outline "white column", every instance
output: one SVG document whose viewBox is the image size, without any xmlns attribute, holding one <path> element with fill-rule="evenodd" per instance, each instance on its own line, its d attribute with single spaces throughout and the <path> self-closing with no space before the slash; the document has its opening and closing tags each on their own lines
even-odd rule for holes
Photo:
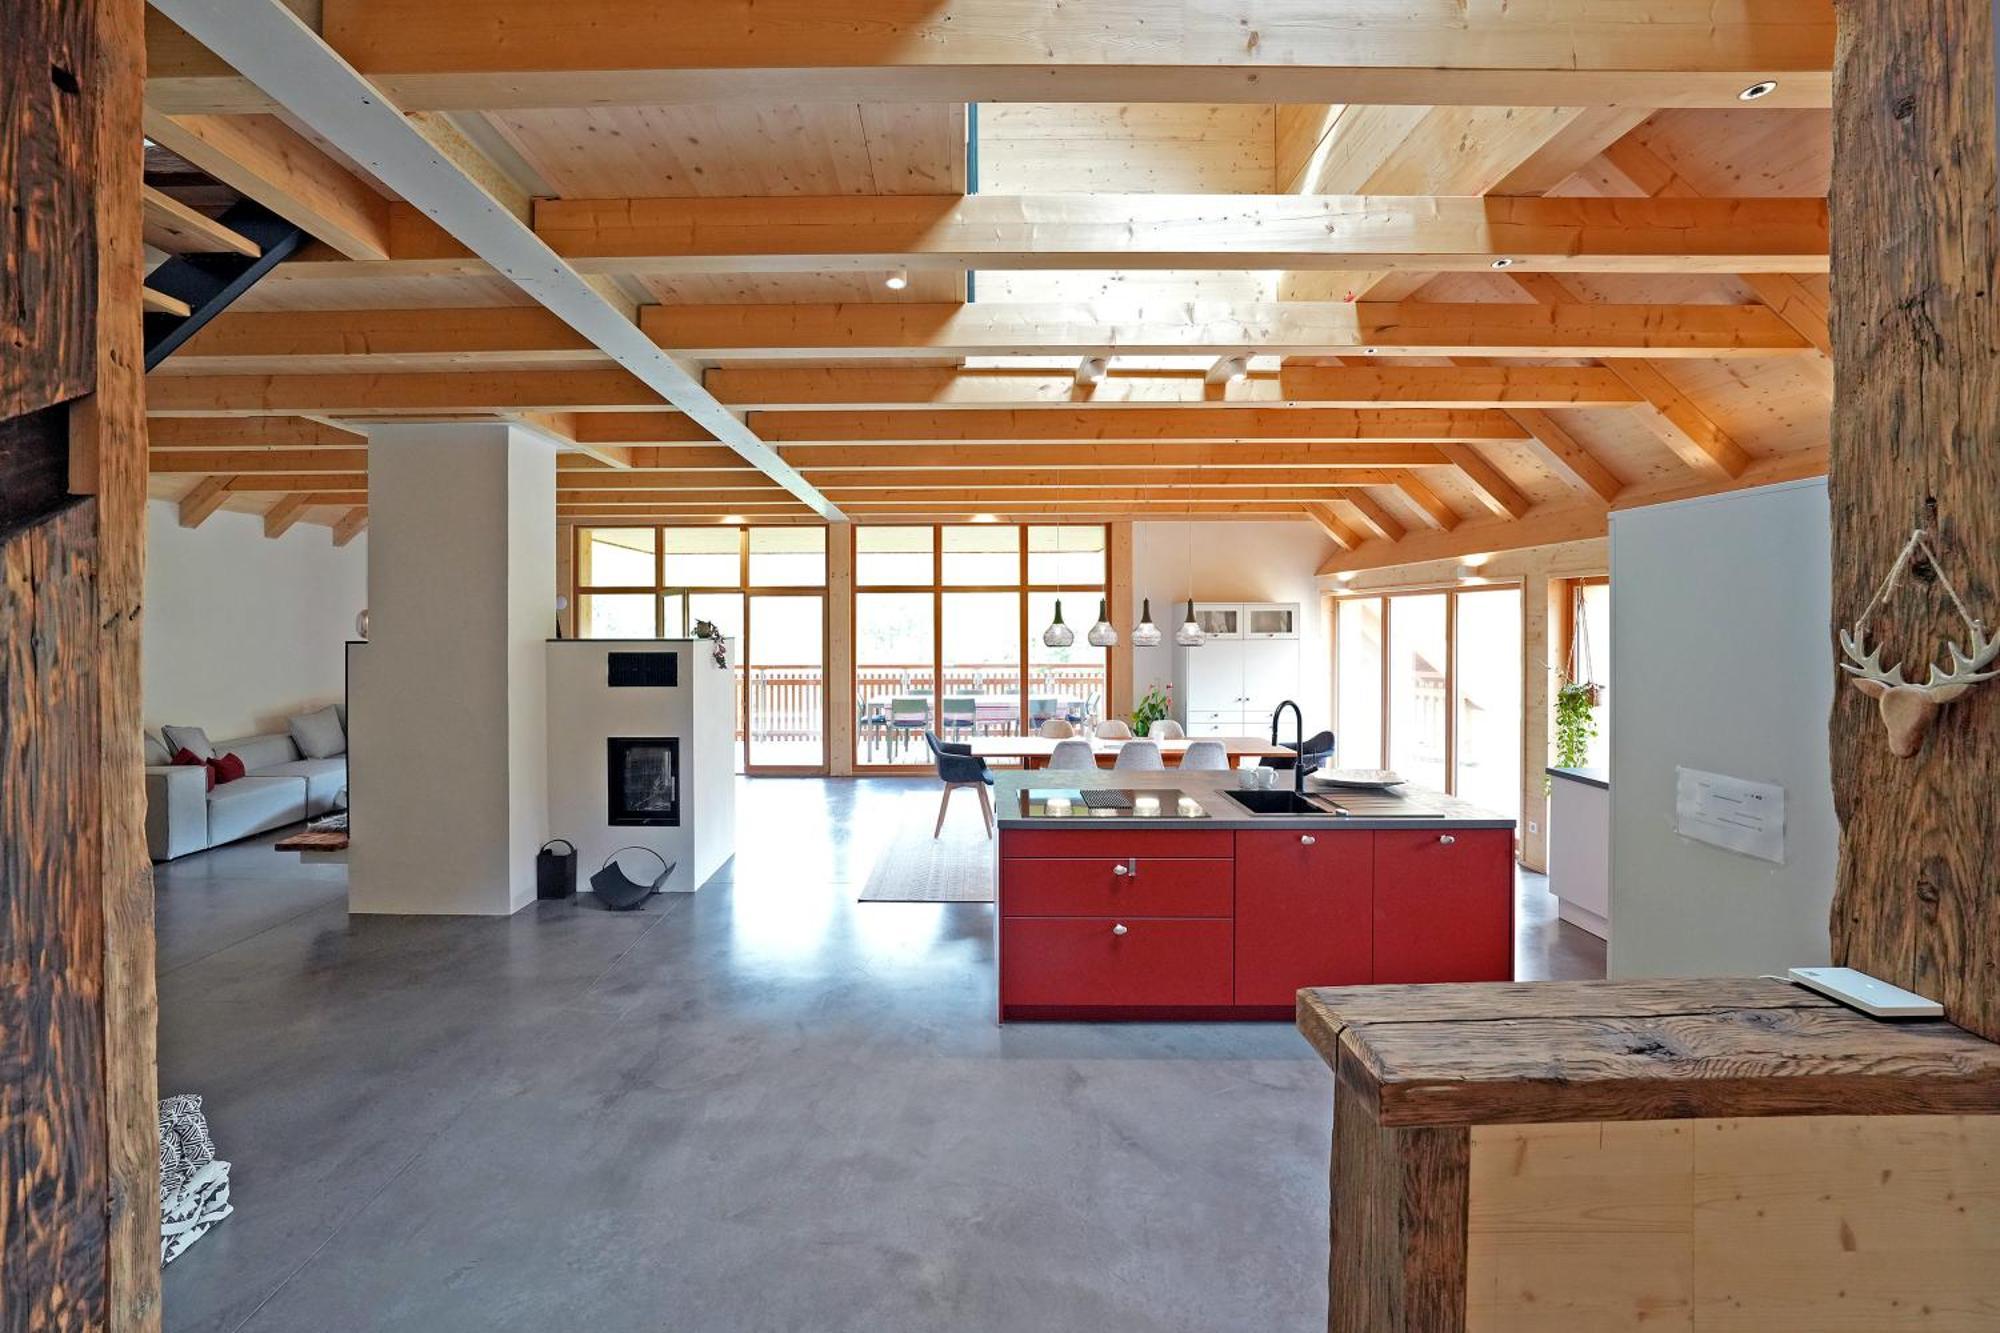
<svg viewBox="0 0 2000 1333">
<path fill-rule="evenodd" d="M 547 721 L 545 641 L 553 634 L 555 583 L 554 446 L 531 432 L 499 423 L 373 426 L 369 440 L 369 643 L 354 650 L 350 668 L 350 909 L 357 913 L 510 914 L 534 898 L 534 858 L 547 826 Z"/>
</svg>

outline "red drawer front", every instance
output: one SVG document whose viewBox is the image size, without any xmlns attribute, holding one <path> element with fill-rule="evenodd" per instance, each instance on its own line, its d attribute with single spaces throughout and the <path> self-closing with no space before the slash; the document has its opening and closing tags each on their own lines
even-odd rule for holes
<svg viewBox="0 0 2000 1333">
<path fill-rule="evenodd" d="M 1226 860 L 1165 859 L 1140 857 L 1116 859 L 1105 857 L 1090 859 L 1019 859 L 1002 862 L 999 907 L 1002 916 L 1074 916 L 1229 917 L 1232 913 L 1233 862 Z"/>
<path fill-rule="evenodd" d="M 1271 831 L 1237 833 L 1235 939 L 1237 1004 L 1289 1007 L 1302 987 L 1365 984 L 1373 978 L 1372 914 L 1374 874 L 1373 835 L 1367 831 Z"/>
<path fill-rule="evenodd" d="M 1105 858 L 1117 860 L 1133 856 L 1163 858 L 1212 858 L 1227 859 L 1233 856 L 1233 834 L 1226 830 L 1062 829 L 1008 829 L 1002 831 L 1000 853 L 1003 858 Z"/>
<path fill-rule="evenodd" d="M 1229 921 L 1134 918 L 1015 918 L 1000 923 L 1000 996 L 1002 1006 L 1225 1006 L 1232 1002 L 1232 930 Z M 1121 936 L 1113 929 L 1122 923 L 1127 929 Z"/>
<path fill-rule="evenodd" d="M 1382 830 L 1375 838 L 1374 943 L 1374 981 L 1379 984 L 1505 980 L 1513 977 L 1514 874 L 1511 830 Z"/>
</svg>

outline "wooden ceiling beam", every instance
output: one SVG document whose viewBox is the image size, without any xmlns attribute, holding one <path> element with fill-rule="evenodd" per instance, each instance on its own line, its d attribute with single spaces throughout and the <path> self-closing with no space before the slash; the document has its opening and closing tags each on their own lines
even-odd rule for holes
<svg viewBox="0 0 2000 1333">
<path fill-rule="evenodd" d="M 605 104 L 985 101 L 1397 103 L 1491 106 L 1738 106 L 1737 93 L 1758 79 L 1778 79 L 1778 89 L 1759 106 L 1828 106 L 1834 27 L 1831 5 L 1737 6 L 1724 13 L 1705 0 L 1659 0 L 1630 10 L 1557 0 L 1523 11 L 1516 6 L 1361 8 L 1315 0 L 1270 0 L 1233 12 L 1163 0 L 1136 0 L 1121 6 L 1115 30 L 1086 8 L 1045 0 L 991 0 L 911 6 L 890 0 L 858 0 L 835 7 L 791 6 L 775 22 L 757 4 L 716 7 L 697 24 L 646 0 L 598 0 L 588 25 L 546 0 L 324 0 L 322 30 L 343 56 L 409 110 L 460 110 Z M 192 42 L 149 23 L 149 100 L 177 106 L 243 111 L 261 104 L 255 88 Z"/>
<path fill-rule="evenodd" d="M 141 308 L 146 312 L 167 314 L 186 319 L 192 314 L 192 308 L 188 302 L 145 285 L 141 290 Z"/>
<path fill-rule="evenodd" d="M 1026 469 L 1091 468 L 1137 469 L 1214 466 L 1307 468 L 1338 472 L 1371 472 L 1395 468 L 1449 466 L 1450 462 L 1437 444 L 1318 442 L 1259 444 L 1183 441 L 1122 443 L 1048 443 L 786 444 L 782 451 L 796 466 L 811 472 L 834 470 L 904 470 L 918 468 Z"/>
<path fill-rule="evenodd" d="M 384 261 L 390 257 L 390 201 L 275 116 L 171 116 L 149 105 L 144 118 L 145 135 L 224 184 L 271 210 L 352 260 Z"/>
<path fill-rule="evenodd" d="M 1328 503 L 1312 502 L 1302 506 L 1303 512 L 1332 540 L 1345 551 L 1353 551 L 1362 546 L 1366 538 L 1337 514 Z"/>
<path fill-rule="evenodd" d="M 283 535 L 301 518 L 308 506 L 303 495 L 285 495 L 279 497 L 263 515 L 263 530 L 266 538 L 274 539 Z"/>
<path fill-rule="evenodd" d="M 1508 415 L 1526 431 L 1537 452 L 1565 479 L 1609 504 L 1623 488 L 1624 482 L 1548 412 L 1530 409 L 1511 409 Z"/>
<path fill-rule="evenodd" d="M 1691 470 L 1726 478 L 1741 475 L 1751 458 L 1707 413 L 1674 386 L 1660 370 L 1642 358 L 1605 358 L 1604 365 L 1642 399 L 1641 411 L 1657 434 Z M 1548 309 L 1589 308 L 1580 300 L 1574 288 L 1560 276 L 1543 274 L 1510 275 L 1517 286 Z"/>
<path fill-rule="evenodd" d="M 1344 493 L 1342 498 L 1356 509 L 1367 523 L 1376 529 L 1386 541 L 1399 542 L 1408 532 L 1407 526 L 1378 499 L 1364 491 L 1357 490 Z"/>
<path fill-rule="evenodd" d="M 213 476 L 201 479 L 181 497 L 178 506 L 178 522 L 183 528 L 197 528 L 229 499 L 231 477 Z"/>
<path fill-rule="evenodd" d="M 213 320 L 177 351 L 171 364 L 178 368 L 222 360 L 247 368 L 253 362 L 272 361 L 271 370 L 285 370 L 285 363 L 310 358 L 353 364 L 357 368 L 395 369 L 396 363 L 416 357 L 446 357 L 472 364 L 479 356 L 504 356 L 511 362 L 544 362 L 555 365 L 587 359 L 602 361 L 604 353 L 547 308 L 505 307 L 227 312 Z"/>
<path fill-rule="evenodd" d="M 1204 489 L 1295 487 L 1328 492 L 1367 486 L 1395 484 L 1396 469 L 1361 472 L 1278 468 L 1197 468 L 1108 470 L 1090 467 L 1056 473 L 1044 468 L 1010 469 L 1000 466 L 986 469 L 916 469 L 900 471 L 804 469 L 820 488 L 832 494 L 845 490 L 990 489 L 1000 492 L 1022 489 L 1084 489 L 1106 485 L 1139 488 L 1197 487 Z M 721 490 L 770 489 L 770 483 L 752 470 L 730 474 L 709 472 L 581 470 L 558 470 L 558 490 L 645 492 L 712 489 Z"/>
<path fill-rule="evenodd" d="M 1066 358 L 1084 355 L 1189 355 L 1231 350 L 1285 356 L 1506 356 L 1535 358 L 1811 354 L 1811 345 L 1765 307 L 1712 304 L 1546 306 L 1518 303 L 1339 302 L 1335 301 L 1140 306 L 1101 310 L 1087 304 L 982 302 L 963 305 L 922 303 L 644 306 L 640 325 L 657 344 L 689 357 L 726 361 L 816 360 L 873 357 L 1029 355 Z"/>
<path fill-rule="evenodd" d="M 1627 136 L 1605 147 L 1596 174 L 1604 184 L 1621 184 L 1633 195 L 1647 197 L 1701 197 L 1697 189 L 1636 137 Z M 1737 275 L 1762 301 L 1824 354 L 1832 356 L 1828 301 L 1793 275 L 1742 272 Z"/>
<path fill-rule="evenodd" d="M 1491 463 L 1472 446 L 1464 444 L 1440 444 L 1439 449 L 1465 476 L 1482 498 L 1496 513 L 1517 519 L 1526 515 L 1533 503 Z"/>
<path fill-rule="evenodd" d="M 189 448 L 206 449 L 304 449 L 366 446 L 365 432 L 301 417 L 267 416 L 259 417 L 219 417 L 153 418 L 146 423 L 150 446 L 155 449 Z M 149 389 L 166 377 L 148 377 Z"/>
<path fill-rule="evenodd" d="M 232 253 L 255 260 L 263 253 L 261 247 L 235 230 L 150 186 L 141 185 L 144 239 L 147 245 L 169 254 Z"/>
<path fill-rule="evenodd" d="M 788 197 L 780 210 L 766 198 L 538 199 L 534 211 L 536 235 L 582 272 L 642 275 L 866 270 L 1237 269 L 1484 271 L 1501 262 L 1525 272 L 1824 272 L 1827 260 L 1826 204 L 1819 199 L 1522 197 L 1419 195 L 1197 195 L 1106 193 L 835 196 Z"/>
<path fill-rule="evenodd" d="M 774 444 L 829 443 L 960 442 L 964 443 L 1201 441 L 1241 443 L 1294 442 L 1426 443 L 1449 440 L 1509 440 L 1522 438 L 1522 430 L 1503 411 L 1383 408 L 1379 410 L 1238 408 L 1210 410 L 1120 408 L 1113 410 L 1083 408 L 1074 410 L 904 412 L 756 412 L 749 417 L 753 428 Z"/>
<path fill-rule="evenodd" d="M 343 547 L 347 545 L 367 527 L 367 511 L 365 506 L 357 506 L 347 510 L 335 523 L 332 528 L 332 544 L 336 547 Z"/>
<path fill-rule="evenodd" d="M 1448 367 L 1355 365 L 1335 367 L 1285 367 L 1274 374 L 1254 373 L 1218 386 L 1198 372 L 1112 371 L 1095 385 L 1077 386 L 1072 373 L 913 367 L 718 368 L 706 372 L 703 383 L 723 401 L 739 408 L 768 411 L 799 411 L 868 408 L 882 410 L 1029 410 L 1089 408 L 1360 408 L 1390 406 L 1422 408 L 1628 406 L 1638 400 L 1629 387 L 1602 368 L 1503 366 L 1472 372 Z"/>
<path fill-rule="evenodd" d="M 148 471 L 155 475 L 189 474 L 202 475 L 272 472 L 302 473 L 319 472 L 365 472 L 367 455 L 365 449 L 215 450 L 155 450 L 148 453 Z"/>
<path fill-rule="evenodd" d="M 488 412 L 589 412 L 619 408 L 652 408 L 666 439 L 689 437 L 711 442 L 715 438 L 669 405 L 658 393 L 621 368 L 590 370 L 490 371 L 241 375 L 159 374 L 148 378 L 149 417 L 190 417 L 296 415 L 367 417 Z"/>
<path fill-rule="evenodd" d="M 1395 474 L 1394 483 L 1411 502 L 1428 526 L 1447 532 L 1460 524 L 1461 516 L 1418 474 L 1409 470 Z"/>
</svg>

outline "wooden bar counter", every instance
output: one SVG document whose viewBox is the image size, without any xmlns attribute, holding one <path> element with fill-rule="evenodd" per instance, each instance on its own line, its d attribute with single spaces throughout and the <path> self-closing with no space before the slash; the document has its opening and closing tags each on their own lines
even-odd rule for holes
<svg viewBox="0 0 2000 1333">
<path fill-rule="evenodd" d="M 2000 1329 L 2000 1047 L 1941 1021 L 1880 1023 L 1787 983 L 1758 980 L 1358 986 L 1299 992 L 1297 1026 L 1335 1072 L 1329 1328 L 1337 1333 L 1600 1333 L 1604 1330 L 1812 1330 L 1817 1333 Z"/>
</svg>

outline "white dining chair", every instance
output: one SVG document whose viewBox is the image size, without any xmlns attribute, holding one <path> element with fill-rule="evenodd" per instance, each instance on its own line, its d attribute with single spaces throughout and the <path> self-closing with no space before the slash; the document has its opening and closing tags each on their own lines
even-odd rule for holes
<svg viewBox="0 0 2000 1333">
<path fill-rule="evenodd" d="M 1215 740 L 1195 740 L 1188 745 L 1183 755 L 1179 766 L 1182 770 L 1205 771 L 1227 771 L 1230 767 L 1228 752 L 1222 742 Z"/>
<path fill-rule="evenodd" d="M 1061 739 L 1054 748 L 1046 766 L 1048 770 L 1076 771 L 1095 770 L 1097 766 L 1093 749 L 1089 741 L 1078 739 Z"/>
<path fill-rule="evenodd" d="M 1163 771 L 1165 767 L 1158 744 L 1150 739 L 1139 738 L 1125 741 L 1120 747 L 1113 767 L 1117 770 L 1140 771 Z"/>
<path fill-rule="evenodd" d="M 1052 717 L 1041 722 L 1036 733 L 1040 738 L 1063 740 L 1075 736 L 1075 728 L 1066 720 Z"/>
<path fill-rule="evenodd" d="M 1108 718 L 1101 721 L 1096 728 L 1098 738 L 1110 740 L 1124 740 L 1133 737 L 1130 728 L 1123 720 Z"/>
<path fill-rule="evenodd" d="M 1181 724 L 1170 718 L 1162 718 L 1153 722 L 1148 729 L 1148 736 L 1157 739 L 1183 739 L 1186 734 Z"/>
</svg>

